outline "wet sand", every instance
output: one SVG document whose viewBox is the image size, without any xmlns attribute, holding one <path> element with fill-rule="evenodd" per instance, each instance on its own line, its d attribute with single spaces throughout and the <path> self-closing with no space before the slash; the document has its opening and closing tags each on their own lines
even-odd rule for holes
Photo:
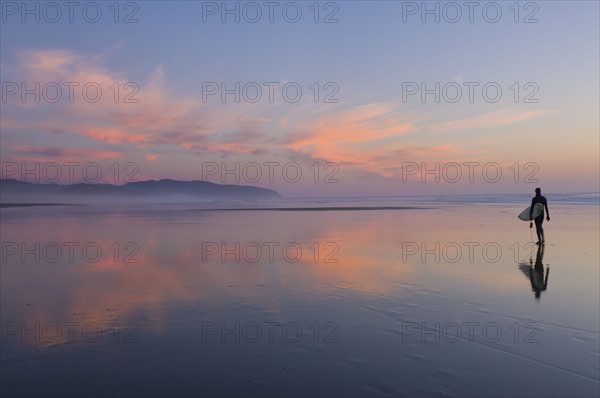
<svg viewBox="0 0 600 398">
<path fill-rule="evenodd" d="M 544 223 L 548 240 L 542 253 L 532 241 L 536 234 L 515 217 L 524 206 L 468 204 L 422 208 L 381 208 L 376 211 L 325 211 L 323 204 L 318 211 L 222 211 L 183 206 L 140 208 L 115 208 L 98 206 L 14 207 L 1 209 L 2 262 L 0 270 L 2 337 L 0 360 L 1 394 L 9 396 L 397 396 L 598 396 L 600 388 L 599 206 L 591 205 L 551 205 L 552 221 Z"/>
</svg>

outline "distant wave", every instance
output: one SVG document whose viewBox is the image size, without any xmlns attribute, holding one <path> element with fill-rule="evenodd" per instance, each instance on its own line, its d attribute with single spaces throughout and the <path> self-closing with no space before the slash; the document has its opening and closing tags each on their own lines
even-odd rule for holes
<svg viewBox="0 0 600 398">
<path fill-rule="evenodd" d="M 529 204 L 534 194 L 481 194 L 479 195 L 430 195 L 408 196 L 385 196 L 363 197 L 343 197 L 321 198 L 288 198 L 280 200 L 283 202 L 313 204 L 317 204 L 324 205 L 328 204 L 360 206 L 396 206 L 400 204 L 432 205 L 447 204 Z M 548 199 L 549 203 L 579 205 L 583 204 L 596 205 L 600 205 L 600 193 L 544 193 L 544 196 Z"/>
</svg>

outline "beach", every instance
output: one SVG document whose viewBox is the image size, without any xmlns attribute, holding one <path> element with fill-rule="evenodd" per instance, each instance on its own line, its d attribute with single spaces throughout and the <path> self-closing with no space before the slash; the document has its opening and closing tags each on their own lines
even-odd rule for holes
<svg viewBox="0 0 600 398">
<path fill-rule="evenodd" d="M 0 48 L 0 397 L 541 397 L 600 398 L 600 42 L 600 1 L 124 1 L 1 1 Z"/>
<path fill-rule="evenodd" d="M 311 200 L 271 204 L 231 205 L 226 209 L 202 205 L 9 207 L 1 209 L 2 222 L 1 307 L 2 319 L 1 386 L 3 396 L 234 396 L 598 396 L 600 390 L 599 205 L 567 200 L 550 204 L 551 221 L 544 223 L 547 243 L 538 251 L 534 229 L 516 217 L 525 205 L 507 201 L 490 204 L 443 200 L 386 200 Z"/>
</svg>

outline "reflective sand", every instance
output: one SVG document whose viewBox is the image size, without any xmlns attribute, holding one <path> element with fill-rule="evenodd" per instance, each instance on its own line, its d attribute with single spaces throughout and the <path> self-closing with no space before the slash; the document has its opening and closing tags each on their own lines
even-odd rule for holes
<svg viewBox="0 0 600 398">
<path fill-rule="evenodd" d="M 189 205 L 142 208 L 80 207 L 2 208 L 1 308 L 2 312 L 1 393 L 8 395 L 139 395 L 149 396 L 234 395 L 469 396 L 599 396 L 599 301 L 599 218 L 597 205 L 552 205 L 552 220 L 545 223 L 547 242 L 542 253 L 531 243 L 532 231 L 516 217 L 522 205 L 438 205 L 434 208 L 348 211 L 207 211 Z"/>
</svg>

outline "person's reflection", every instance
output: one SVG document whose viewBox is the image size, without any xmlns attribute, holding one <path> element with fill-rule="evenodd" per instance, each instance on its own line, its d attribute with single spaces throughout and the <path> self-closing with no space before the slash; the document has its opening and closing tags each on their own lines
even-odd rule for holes
<svg viewBox="0 0 600 398">
<path fill-rule="evenodd" d="M 541 292 L 547 290 L 549 273 L 549 268 L 548 266 L 544 272 L 544 267 L 542 262 L 544 253 L 544 245 L 539 245 L 537 251 L 535 263 L 534 266 L 532 258 L 529 265 L 521 264 L 520 268 L 526 275 L 528 274 L 531 283 L 532 291 L 534 291 L 536 300 L 540 300 Z"/>
</svg>

